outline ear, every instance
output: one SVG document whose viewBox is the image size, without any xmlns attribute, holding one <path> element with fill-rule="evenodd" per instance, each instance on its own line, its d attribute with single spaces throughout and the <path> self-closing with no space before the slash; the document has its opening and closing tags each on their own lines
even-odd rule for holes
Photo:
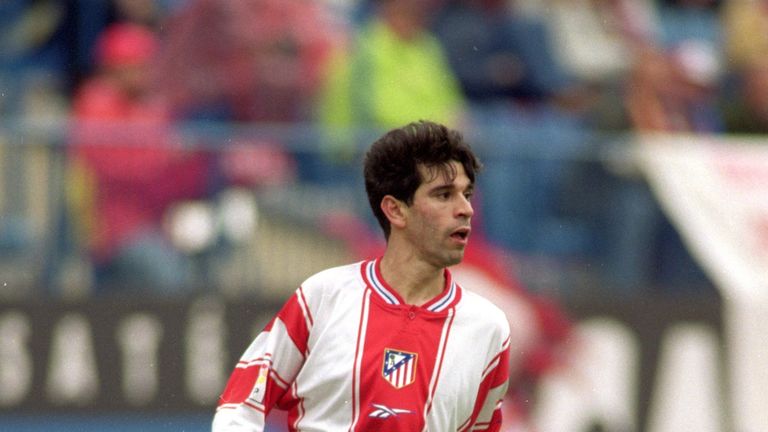
<svg viewBox="0 0 768 432">
<path fill-rule="evenodd" d="M 403 228 L 406 220 L 405 213 L 405 203 L 390 195 L 386 195 L 382 200 L 380 205 L 383 212 L 389 221 L 392 227 Z"/>
</svg>

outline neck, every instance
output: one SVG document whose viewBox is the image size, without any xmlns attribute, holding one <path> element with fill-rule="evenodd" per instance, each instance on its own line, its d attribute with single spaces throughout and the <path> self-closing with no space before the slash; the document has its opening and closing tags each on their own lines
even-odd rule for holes
<svg viewBox="0 0 768 432">
<path fill-rule="evenodd" d="M 422 260 L 412 254 L 401 254 L 389 246 L 383 256 L 380 263 L 380 270 L 385 281 L 402 297 L 406 304 L 420 306 L 434 298 L 443 291 L 445 283 L 444 269 L 436 267 Z"/>
</svg>

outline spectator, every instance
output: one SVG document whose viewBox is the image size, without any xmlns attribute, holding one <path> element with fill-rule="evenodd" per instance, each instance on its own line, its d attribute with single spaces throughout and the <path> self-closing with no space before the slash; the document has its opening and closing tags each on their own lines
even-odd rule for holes
<svg viewBox="0 0 768 432">
<path fill-rule="evenodd" d="M 560 104 L 564 108 L 568 106 L 567 101 L 575 88 L 553 54 L 546 27 L 537 19 L 516 12 L 505 0 L 450 0 L 442 10 L 435 23 L 435 32 L 446 50 L 451 66 L 459 79 L 463 90 L 470 102 L 482 104 L 501 100 L 514 101 L 521 105 L 544 103 Z"/>
<path fill-rule="evenodd" d="M 626 76 L 633 65 L 635 53 L 639 47 L 655 40 L 657 31 L 655 9 L 649 0 L 549 0 L 543 16 L 547 23 L 553 42 L 555 55 L 567 74 L 591 89 L 596 100 L 591 110 L 590 124 L 601 130 L 627 130 L 628 124 L 625 111 L 617 108 L 623 104 L 623 87 Z"/>
<path fill-rule="evenodd" d="M 687 84 L 681 72 L 664 51 L 655 46 L 647 46 L 637 51 L 635 64 L 628 76 L 625 103 L 627 107 L 631 127 L 639 131 L 652 132 L 679 132 L 691 130 L 693 126 L 689 121 L 687 109 L 688 99 L 686 89 L 682 84 Z"/>
<path fill-rule="evenodd" d="M 73 62 L 71 69 L 74 88 L 78 87 L 81 81 L 93 74 L 96 67 L 94 58 L 96 41 L 107 27 L 117 23 L 127 23 L 142 26 L 156 32 L 160 31 L 170 7 L 168 2 L 163 0 L 106 0 L 108 1 L 68 2 L 73 4 L 73 28 L 67 36 L 75 46 L 72 50 Z"/>
<path fill-rule="evenodd" d="M 207 122 L 242 122 L 258 127 L 273 126 L 291 126 L 293 131 L 302 131 L 300 124 L 312 118 L 312 101 L 320 83 L 321 67 L 340 33 L 338 26 L 328 15 L 328 5 L 300 0 L 194 0 L 169 17 L 166 29 L 167 39 L 162 65 L 163 88 L 169 99 L 175 118 L 196 125 Z M 308 145 L 302 133 L 286 134 L 255 137 L 207 136 L 203 145 L 214 145 L 221 148 L 217 189 L 226 188 L 232 180 L 241 184 L 243 171 L 252 171 L 245 176 L 260 183 L 280 183 L 293 179 L 295 161 L 304 159 L 304 150 Z M 231 172 L 236 165 L 239 172 Z"/>
<path fill-rule="evenodd" d="M 634 126 L 641 130 L 710 133 L 722 130 L 722 119 L 717 107 L 717 93 L 721 90 L 722 48 L 716 0 L 666 0 L 660 5 L 658 15 L 659 33 L 653 42 L 654 47 L 637 50 L 637 61 L 631 74 L 627 101 Z"/>
<path fill-rule="evenodd" d="M 320 80 L 320 67 L 338 36 L 325 9 L 319 3 L 300 0 L 195 0 L 172 15 L 167 24 L 167 44 L 162 66 L 164 82 L 163 87 L 168 94 L 176 117 L 184 119 L 221 120 L 275 123 L 305 121 L 311 117 L 311 101 Z"/>
<path fill-rule="evenodd" d="M 385 129 L 402 125 L 414 118 L 429 119 L 455 126 L 461 119 L 464 107 L 464 99 L 457 80 L 448 64 L 442 48 L 428 27 L 428 20 L 437 10 L 438 5 L 435 0 L 410 1 L 406 0 L 378 0 L 369 5 L 371 10 L 357 31 L 352 34 L 349 43 L 341 48 L 329 62 L 322 92 L 319 97 L 317 108 L 318 118 L 329 134 L 327 142 L 330 153 L 347 159 L 354 151 L 354 140 L 349 134 L 353 127 Z"/>
<path fill-rule="evenodd" d="M 186 258 L 167 241 L 162 228 L 163 219 L 170 207 L 181 199 L 201 196 L 205 192 L 206 160 L 202 155 L 180 148 L 170 129 L 167 106 L 152 86 L 152 61 L 159 45 L 156 36 L 144 27 L 133 24 L 114 24 L 106 29 L 96 43 L 97 72 L 82 84 L 73 102 L 74 129 L 71 139 L 72 162 L 83 181 L 79 192 L 78 223 L 88 230 L 89 252 L 94 264 L 96 288 L 101 291 L 125 285 L 165 294 L 178 293 L 190 287 L 190 268 Z"/>
</svg>

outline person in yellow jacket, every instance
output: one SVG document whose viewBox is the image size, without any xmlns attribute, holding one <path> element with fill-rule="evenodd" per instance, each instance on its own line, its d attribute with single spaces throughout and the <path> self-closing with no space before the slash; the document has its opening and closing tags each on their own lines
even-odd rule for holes
<svg viewBox="0 0 768 432">
<path fill-rule="evenodd" d="M 356 131 L 375 133 L 381 130 L 396 127 L 416 119 L 430 120 L 456 126 L 460 122 L 465 102 L 458 80 L 454 75 L 439 42 L 427 29 L 427 19 L 435 12 L 436 1 L 374 0 L 372 15 L 352 36 L 349 44 L 338 51 L 328 63 L 323 87 L 320 92 L 317 107 L 317 118 L 325 134 L 325 150 L 337 159 L 346 160 L 354 154 Z"/>
</svg>

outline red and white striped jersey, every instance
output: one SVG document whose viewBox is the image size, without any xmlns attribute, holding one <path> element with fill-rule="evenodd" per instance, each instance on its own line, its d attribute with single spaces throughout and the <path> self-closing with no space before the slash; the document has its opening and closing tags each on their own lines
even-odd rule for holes
<svg viewBox="0 0 768 432">
<path fill-rule="evenodd" d="M 509 325 L 504 313 L 489 301 L 460 287 L 445 269 L 446 286 L 441 294 L 422 306 L 409 306 L 381 277 L 377 259 L 326 270 L 309 278 L 286 303 L 276 316 L 249 346 L 234 370 L 221 397 L 213 423 L 213 431 L 262 431 L 266 417 L 272 407 L 288 410 L 289 431 L 434 431 L 498 431 L 501 424 L 500 402 L 506 390 L 509 376 Z"/>
</svg>

